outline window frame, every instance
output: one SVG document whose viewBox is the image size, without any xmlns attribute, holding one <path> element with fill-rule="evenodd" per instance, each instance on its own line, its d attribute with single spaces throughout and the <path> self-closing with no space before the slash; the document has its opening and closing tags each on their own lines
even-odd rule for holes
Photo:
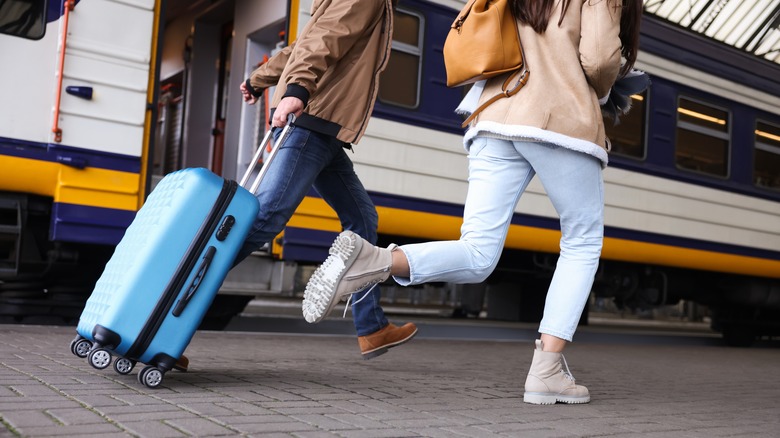
<svg viewBox="0 0 780 438">
<path fill-rule="evenodd" d="M 764 143 L 757 140 L 758 135 L 756 133 L 759 129 L 759 123 L 771 126 L 779 130 L 780 130 L 780 122 L 776 121 L 771 121 L 760 117 L 756 117 L 754 125 L 753 138 L 752 170 L 751 182 L 754 187 L 760 190 L 765 190 L 775 192 L 780 191 L 780 187 L 772 187 L 759 185 L 755 182 L 756 164 L 756 151 L 759 150 L 770 153 L 777 154 L 780 158 L 780 146 Z"/>
<path fill-rule="evenodd" d="M 390 55 L 391 58 L 394 50 L 414 56 L 418 56 L 417 74 L 415 96 L 415 105 L 408 105 L 386 100 L 378 92 L 377 100 L 385 105 L 414 110 L 419 108 L 421 104 L 422 78 L 422 70 L 424 54 L 425 17 L 422 13 L 402 7 L 397 7 L 394 14 L 402 13 L 416 17 L 419 21 L 418 34 L 418 46 L 400 42 L 393 38 Z M 387 60 L 389 65 L 390 59 Z"/>
<path fill-rule="evenodd" d="M 41 4 L 41 23 L 42 27 L 40 35 L 36 34 L 35 35 L 7 32 L 0 30 L 0 35 L 4 35 L 21 38 L 28 40 L 38 41 L 44 38 L 46 34 L 48 22 L 47 20 L 49 5 L 49 0 L 32 0 L 32 2 L 37 2 Z"/>
<path fill-rule="evenodd" d="M 640 137 L 642 148 L 642 156 L 637 156 L 622 154 L 613 150 L 612 145 L 609 152 L 611 160 L 613 156 L 620 159 L 631 160 L 635 162 L 646 162 L 648 158 L 649 128 L 651 95 L 650 88 L 649 88 L 638 94 L 644 94 L 644 98 L 642 110 L 643 111 L 641 124 L 642 126 L 642 133 Z M 606 131 L 606 124 L 614 121 L 606 117 L 603 117 L 603 121 L 605 125 L 605 133 Z M 635 109 L 632 103 L 632 107 L 628 114 Z M 611 139 L 609 143 L 613 143 Z"/>
<path fill-rule="evenodd" d="M 725 180 L 730 180 L 732 173 L 733 149 L 734 142 L 733 137 L 733 110 L 690 95 L 690 94 L 677 94 L 675 113 L 674 159 L 674 165 L 677 170 L 714 178 Z M 722 140 L 726 140 L 727 144 L 726 157 L 726 170 L 725 175 L 720 175 L 687 168 L 680 166 L 677 160 L 677 153 L 679 141 L 679 129 L 683 129 Z M 712 130 L 687 122 L 680 120 L 680 114 L 681 102 L 683 99 L 697 104 L 709 107 L 716 110 L 723 111 L 726 115 L 727 130 L 724 132 Z"/>
</svg>

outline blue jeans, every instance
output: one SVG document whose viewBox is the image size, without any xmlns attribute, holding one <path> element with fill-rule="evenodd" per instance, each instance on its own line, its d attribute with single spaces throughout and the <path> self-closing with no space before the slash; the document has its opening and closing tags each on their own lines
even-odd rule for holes
<svg viewBox="0 0 780 438">
<path fill-rule="evenodd" d="M 353 231 L 373 244 L 377 242 L 378 215 L 374 205 L 353 169 L 353 164 L 344 151 L 345 144 L 336 138 L 292 125 L 285 142 L 281 145 L 264 178 L 256 195 L 260 205 L 260 211 L 243 246 L 239 251 L 234 266 L 280 233 L 312 186 L 336 212 L 344 229 Z M 380 287 L 375 287 L 363 300 L 352 305 L 353 318 L 358 337 L 371 334 L 386 326 L 388 322 L 380 305 Z M 282 129 L 274 128 L 274 139 L 278 139 Z M 356 301 L 363 297 L 364 293 L 359 291 L 352 299 Z"/>
<path fill-rule="evenodd" d="M 469 183 L 460 240 L 424 243 L 400 246 L 409 261 L 410 278 L 394 277 L 399 284 L 408 285 L 440 281 L 460 283 L 478 283 L 484 281 L 494 270 L 501 254 L 515 207 L 534 175 L 538 175 L 560 219 L 561 228 L 560 255 L 547 295 L 544 312 L 539 331 L 571 341 L 591 289 L 601 252 L 603 237 L 603 186 L 601 162 L 592 156 L 547 143 L 512 141 L 477 136 L 469 151 Z"/>
</svg>

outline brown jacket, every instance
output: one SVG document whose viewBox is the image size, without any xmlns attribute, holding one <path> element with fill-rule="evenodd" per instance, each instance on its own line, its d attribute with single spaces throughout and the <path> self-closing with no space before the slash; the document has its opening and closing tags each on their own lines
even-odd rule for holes
<svg viewBox="0 0 780 438">
<path fill-rule="evenodd" d="M 315 131 L 334 136 L 347 143 L 357 143 L 363 135 L 377 96 L 380 73 L 384 70 L 390 55 L 393 25 L 392 0 L 315 0 L 312 6 L 312 16 L 295 42 L 284 49 L 254 71 L 247 81 L 256 97 L 258 91 L 271 86 L 278 85 L 270 107 L 275 108 L 283 97 L 292 96 L 300 98 L 307 105 L 295 124 Z"/>
<path fill-rule="evenodd" d="M 618 74 L 621 62 L 621 43 L 619 38 L 621 2 L 616 0 L 572 0 L 559 28 L 561 2 L 557 2 L 548 26 L 544 34 L 538 34 L 531 27 L 521 25 L 519 31 L 530 75 L 527 84 L 514 96 L 498 100 L 478 115 L 465 137 L 467 149 L 475 136 L 495 136 L 503 138 L 546 141 L 595 156 L 606 166 L 608 145 L 598 99 L 606 97 Z M 488 80 L 480 98 L 479 104 L 499 93 L 505 76 Z"/>
</svg>

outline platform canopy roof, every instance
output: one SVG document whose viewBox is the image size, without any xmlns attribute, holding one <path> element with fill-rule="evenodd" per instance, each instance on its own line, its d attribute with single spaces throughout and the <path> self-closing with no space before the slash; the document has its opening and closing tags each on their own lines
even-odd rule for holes
<svg viewBox="0 0 780 438">
<path fill-rule="evenodd" d="M 780 0 L 644 0 L 644 13 L 654 16 L 690 31 L 703 35 L 774 63 L 780 64 Z"/>
</svg>

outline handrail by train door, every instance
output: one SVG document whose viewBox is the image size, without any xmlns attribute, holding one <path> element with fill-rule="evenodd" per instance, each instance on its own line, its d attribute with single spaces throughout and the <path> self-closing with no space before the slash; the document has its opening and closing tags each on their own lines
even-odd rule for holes
<svg viewBox="0 0 780 438">
<path fill-rule="evenodd" d="M 57 72 L 57 86 L 56 90 L 52 130 L 55 135 L 54 141 L 58 143 L 62 141 L 62 131 L 59 126 L 59 120 L 61 100 L 63 79 L 64 63 L 68 31 L 69 15 L 71 11 L 75 8 L 76 0 L 66 0 L 63 4 L 63 19 L 62 28 L 60 36 L 60 49 Z"/>
</svg>

